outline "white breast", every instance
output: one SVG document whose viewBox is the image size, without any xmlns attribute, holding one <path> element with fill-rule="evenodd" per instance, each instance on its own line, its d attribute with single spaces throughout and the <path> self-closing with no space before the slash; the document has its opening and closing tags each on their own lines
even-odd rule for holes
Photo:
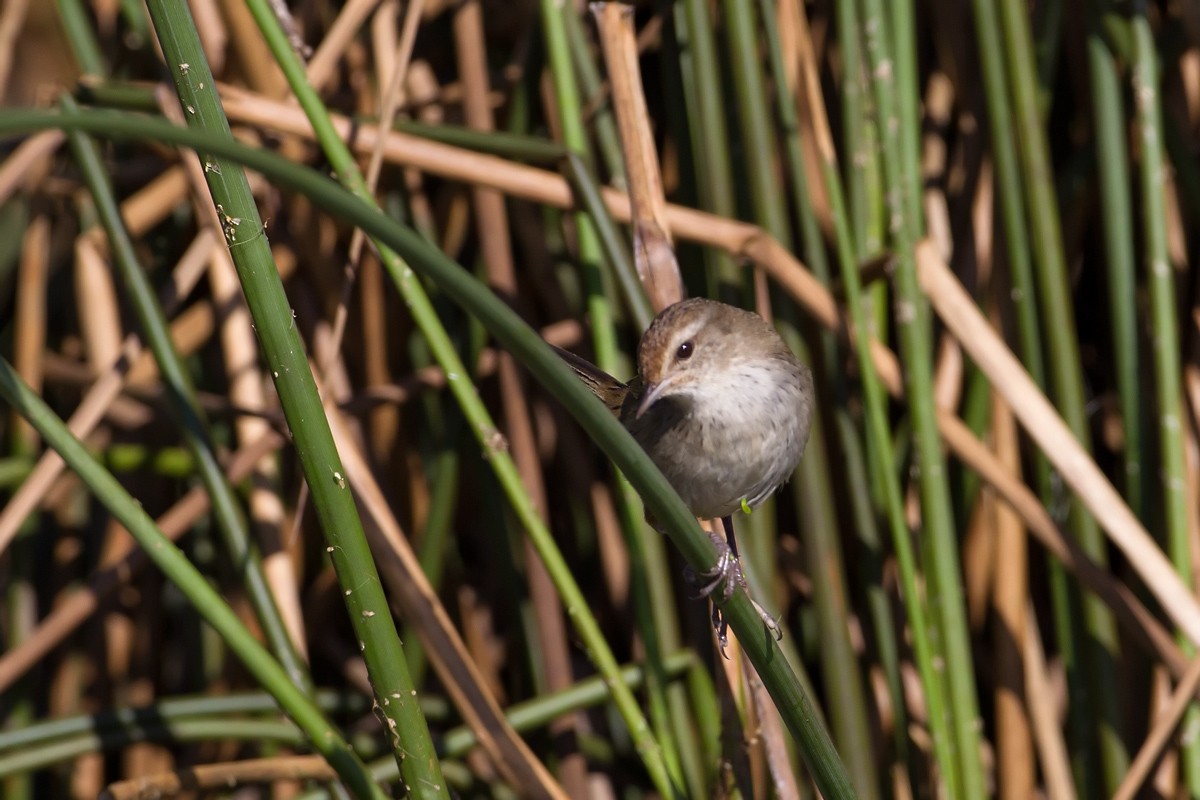
<svg viewBox="0 0 1200 800">
<path fill-rule="evenodd" d="M 724 517 L 741 507 L 743 499 L 754 508 L 791 476 L 801 456 L 808 433 L 810 410 L 797 379 L 760 361 L 732 365 L 726 379 L 708 383 L 692 392 L 687 417 L 679 427 L 690 432 L 685 438 L 666 435 L 658 446 L 646 449 L 693 512 L 700 518 Z M 680 441 L 688 441 L 688 447 L 679 447 Z"/>
</svg>

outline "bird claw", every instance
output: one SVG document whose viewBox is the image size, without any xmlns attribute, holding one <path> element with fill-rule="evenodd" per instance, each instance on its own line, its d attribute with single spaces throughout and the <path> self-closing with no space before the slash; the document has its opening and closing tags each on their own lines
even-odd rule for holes
<svg viewBox="0 0 1200 800">
<path fill-rule="evenodd" d="M 774 637 L 777 642 L 782 640 L 783 636 L 783 631 L 778 621 L 778 617 L 772 615 L 764 608 L 751 598 L 751 601 L 760 618 L 767 629 Z"/>
<path fill-rule="evenodd" d="M 716 636 L 720 654 L 725 660 L 729 660 L 726 650 L 728 642 L 727 635 L 728 627 L 728 623 L 725 619 L 719 607 L 714 603 L 712 606 L 712 613 L 711 620 Z"/>
<path fill-rule="evenodd" d="M 700 587 L 699 592 L 700 597 L 708 597 L 723 583 L 722 594 L 723 600 L 729 600 L 738 585 L 746 589 L 747 585 L 739 560 L 722 536 L 710 532 L 710 538 L 719 553 L 718 561 L 711 570 L 701 573 L 701 577 L 710 579 L 709 582 Z"/>
<path fill-rule="evenodd" d="M 698 597 L 709 597 L 720 587 L 723 601 L 730 599 L 738 586 L 746 590 L 748 597 L 763 623 L 778 642 L 783 638 L 783 632 L 777 618 L 770 614 L 750 595 L 748 585 L 739 559 L 722 536 L 710 532 L 710 538 L 719 552 L 718 562 L 711 570 L 699 573 L 691 573 L 696 578 L 705 578 L 709 581 L 698 588 Z M 713 603 L 711 620 L 721 654 L 724 658 L 729 659 L 726 654 L 728 623 L 719 607 Z"/>
</svg>

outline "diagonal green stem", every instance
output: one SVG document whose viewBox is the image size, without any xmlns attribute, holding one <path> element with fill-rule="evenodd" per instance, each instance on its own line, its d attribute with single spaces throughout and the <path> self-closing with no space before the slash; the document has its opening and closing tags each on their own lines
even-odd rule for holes
<svg viewBox="0 0 1200 800">
<path fill-rule="evenodd" d="M 343 469 L 292 312 L 274 264 L 260 216 L 243 170 L 234 162 L 200 152 L 206 178 L 267 364 L 271 372 L 326 541 L 326 549 L 337 573 L 351 625 L 362 650 L 376 698 L 405 784 L 418 797 L 445 798 L 446 787 L 424 717 L 420 711 L 396 630 Z M 189 10 L 178 0 L 149 0 L 148 8 L 189 127 L 207 131 L 214 140 L 233 140 Z"/>
</svg>

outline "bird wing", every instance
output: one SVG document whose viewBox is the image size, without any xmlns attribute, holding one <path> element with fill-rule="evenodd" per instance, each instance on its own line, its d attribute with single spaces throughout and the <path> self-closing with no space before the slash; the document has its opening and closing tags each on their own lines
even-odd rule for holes
<svg viewBox="0 0 1200 800">
<path fill-rule="evenodd" d="M 575 373 L 584 385 L 607 406 L 612 413 L 619 416 L 622 404 L 628 391 L 627 386 L 587 360 L 571 352 L 551 345 L 556 352 Z"/>
</svg>

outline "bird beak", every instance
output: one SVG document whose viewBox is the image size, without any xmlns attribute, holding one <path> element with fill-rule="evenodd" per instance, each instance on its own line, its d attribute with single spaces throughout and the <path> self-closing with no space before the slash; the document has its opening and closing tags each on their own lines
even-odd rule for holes
<svg viewBox="0 0 1200 800">
<path fill-rule="evenodd" d="M 635 413 L 635 418 L 641 418 L 644 413 L 672 386 L 672 378 L 669 377 L 659 382 L 646 385 L 644 393 L 639 403 Z"/>
</svg>

